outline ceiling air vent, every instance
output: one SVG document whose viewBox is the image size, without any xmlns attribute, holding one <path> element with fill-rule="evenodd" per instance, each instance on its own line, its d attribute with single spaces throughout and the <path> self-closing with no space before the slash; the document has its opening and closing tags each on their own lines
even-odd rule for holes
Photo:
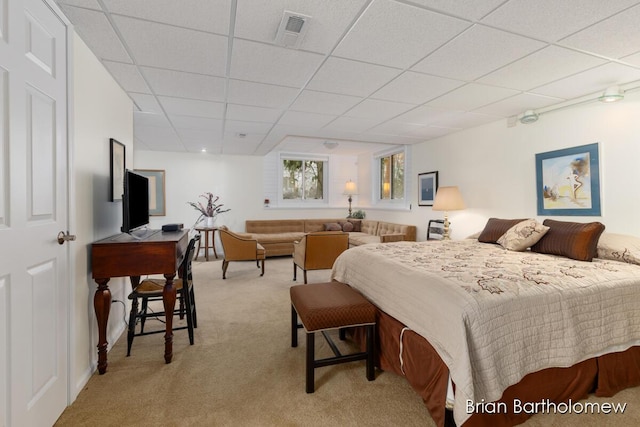
<svg viewBox="0 0 640 427">
<path fill-rule="evenodd" d="M 275 44 L 289 48 L 298 48 L 307 30 L 309 24 L 310 16 L 300 14 L 288 11 L 284 11 L 283 16 L 276 35 Z"/>
</svg>

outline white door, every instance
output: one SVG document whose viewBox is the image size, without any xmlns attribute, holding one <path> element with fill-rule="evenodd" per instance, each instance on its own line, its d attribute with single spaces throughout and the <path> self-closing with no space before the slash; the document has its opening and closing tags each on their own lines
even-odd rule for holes
<svg viewBox="0 0 640 427">
<path fill-rule="evenodd" d="M 69 244 L 59 245 L 56 238 L 58 232 L 68 228 L 67 113 L 67 27 L 44 0 L 0 0 L 0 90 L 2 98 L 0 110 L 0 308 L 0 426 L 51 426 L 68 404 L 69 283 Z"/>
</svg>

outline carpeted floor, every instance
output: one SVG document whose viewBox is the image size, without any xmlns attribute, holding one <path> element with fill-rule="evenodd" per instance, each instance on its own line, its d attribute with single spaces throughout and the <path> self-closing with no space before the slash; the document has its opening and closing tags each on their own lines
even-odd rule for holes
<svg viewBox="0 0 640 427">
<path fill-rule="evenodd" d="M 164 342 L 163 334 L 135 337 L 131 357 L 126 357 L 126 336 L 122 336 L 110 351 L 108 372 L 104 375 L 94 374 L 73 404 L 64 411 L 55 426 L 364 426 L 435 426 L 424 405 L 405 379 L 392 373 L 378 371 L 375 382 L 366 381 L 364 361 L 316 369 L 316 393 L 306 395 L 304 381 L 304 338 L 298 348 L 290 348 L 290 318 L 289 287 L 294 284 L 291 257 L 267 259 L 265 277 L 259 277 L 259 270 L 253 262 L 230 264 L 226 280 L 221 280 L 221 260 L 193 263 L 198 315 L 194 346 L 189 346 L 186 330 L 174 332 L 173 363 L 166 365 L 163 360 Z M 624 415 L 538 414 L 525 423 L 532 426 L 567 426 L 640 425 L 640 387 L 621 392 L 612 398 L 598 399 L 591 397 L 588 401 L 628 403 Z M 329 281 L 330 271 L 309 271 L 309 283 Z M 321 356 L 332 354 L 322 338 L 316 339 L 317 353 Z"/>
</svg>

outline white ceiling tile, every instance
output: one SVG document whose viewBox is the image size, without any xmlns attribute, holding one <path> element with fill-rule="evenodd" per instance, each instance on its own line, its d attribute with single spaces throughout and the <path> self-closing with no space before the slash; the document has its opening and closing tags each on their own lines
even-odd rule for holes
<svg viewBox="0 0 640 427">
<path fill-rule="evenodd" d="M 569 1 L 547 0 L 510 0 L 481 21 L 485 23 L 520 34 L 547 41 L 554 42 L 614 14 L 635 3 L 635 0 L 579 0 Z"/>
<path fill-rule="evenodd" d="M 103 0 L 109 12 L 182 27 L 223 34 L 227 34 L 229 29 L 230 9 L 231 0 L 138 0 L 134 1 L 128 0 Z"/>
<path fill-rule="evenodd" d="M 411 123 L 404 123 L 392 121 L 389 121 L 374 127 L 370 129 L 367 133 L 373 133 L 387 135 L 403 135 L 416 130 L 424 126 L 423 125 Z"/>
<path fill-rule="evenodd" d="M 111 26 L 104 13 L 70 6 L 60 5 L 66 16 L 74 23 L 74 29 L 91 50 L 99 59 L 110 60 L 127 63 L 133 62 L 116 33 Z"/>
<path fill-rule="evenodd" d="M 275 123 L 282 114 L 282 110 L 276 109 L 242 105 L 232 104 L 227 104 L 227 113 L 226 118 L 230 120 L 238 120 L 262 122 L 271 123 Z"/>
<path fill-rule="evenodd" d="M 484 16 L 493 10 L 498 6 L 504 2 L 504 0 L 458 0 L 454 1 L 448 0 L 412 0 L 413 2 L 436 10 L 447 13 L 467 19 L 473 20 L 477 20 Z"/>
<path fill-rule="evenodd" d="M 478 126 L 487 123 L 493 122 L 502 118 L 494 115 L 482 114 L 474 112 L 456 112 L 452 114 L 434 121 L 432 126 L 448 128 L 468 128 Z"/>
<path fill-rule="evenodd" d="M 221 127 L 218 129 L 207 129 L 185 128 L 180 128 L 176 129 L 181 139 L 184 141 L 190 140 L 191 141 L 197 141 L 204 144 L 205 143 L 218 141 L 221 139 L 222 131 Z"/>
<path fill-rule="evenodd" d="M 465 84 L 465 82 L 408 71 L 402 74 L 373 94 L 372 98 L 401 102 L 408 102 L 416 104 L 421 104 Z"/>
<path fill-rule="evenodd" d="M 256 141 L 238 140 L 232 137 L 226 137 L 223 144 L 221 153 L 229 155 L 252 155 L 259 146 L 261 141 Z"/>
<path fill-rule="evenodd" d="M 359 133 L 371 128 L 379 124 L 379 120 L 375 119 L 370 119 L 350 117 L 340 117 L 335 120 L 324 127 L 323 129 L 330 130 L 353 132 Z"/>
<path fill-rule="evenodd" d="M 298 97 L 291 106 L 291 110 L 327 114 L 335 114 L 340 115 L 352 107 L 363 99 L 359 97 L 308 90 L 304 90 Z"/>
<path fill-rule="evenodd" d="M 305 112 L 291 111 L 287 111 L 278 122 L 278 124 L 285 125 L 308 126 L 306 127 L 320 128 L 336 118 L 336 115 L 329 115 Z"/>
<path fill-rule="evenodd" d="M 457 132 L 461 130 L 460 128 L 452 128 L 432 126 L 424 126 L 410 133 L 410 135 L 417 137 L 421 137 L 425 139 L 425 140 L 440 137 L 449 134 Z"/>
<path fill-rule="evenodd" d="M 181 141 L 177 134 L 170 129 L 148 126 L 140 126 L 135 128 L 137 139 L 143 141 L 150 150 L 157 151 L 161 151 L 178 152 L 185 151 Z"/>
<path fill-rule="evenodd" d="M 155 68 L 141 67 L 140 68 L 150 85 L 156 95 L 161 95 L 215 101 L 224 101 L 225 87 L 225 79 L 223 78 L 175 71 L 165 70 Z"/>
<path fill-rule="evenodd" d="M 430 125 L 438 121 L 442 121 L 449 117 L 458 113 L 458 111 L 454 111 L 444 110 L 432 107 L 424 106 L 420 106 L 397 117 L 389 122 L 395 123 L 416 124 L 424 126 L 425 125 Z"/>
<path fill-rule="evenodd" d="M 531 93 L 521 93 L 511 97 L 474 110 L 474 112 L 505 117 L 516 115 L 530 109 L 536 109 L 560 103 L 564 101 L 564 99 L 553 97 L 539 95 Z"/>
<path fill-rule="evenodd" d="M 192 129 L 206 131 L 220 132 L 222 128 L 222 120 L 209 118 L 178 115 L 170 115 L 170 120 L 179 132 L 183 129 Z"/>
<path fill-rule="evenodd" d="M 532 92 L 544 95 L 553 96 L 569 99 L 588 94 L 604 91 L 607 87 L 633 81 L 640 80 L 640 69 L 614 63 L 608 63 L 585 72 L 574 75 L 547 85 L 536 88 Z"/>
<path fill-rule="evenodd" d="M 135 65 L 119 63 L 117 62 L 103 61 L 103 63 L 109 72 L 125 91 L 130 92 L 147 93 L 151 93 L 151 91 Z"/>
<path fill-rule="evenodd" d="M 220 154 L 222 151 L 222 137 L 213 138 L 209 137 L 204 139 L 182 139 L 183 144 L 185 148 L 188 152 L 198 153 L 202 153 L 202 155 L 213 154 Z M 205 152 L 202 151 L 204 148 Z"/>
<path fill-rule="evenodd" d="M 393 2 L 389 0 L 376 0 L 368 9 L 338 46 L 333 53 L 337 56 L 394 67 L 408 68 L 429 53 L 468 27 L 469 23 L 464 21 L 405 4 Z"/>
<path fill-rule="evenodd" d="M 370 6 L 335 50 L 333 54 L 341 57 L 360 60 L 383 65 L 405 68 L 409 67 L 469 26 L 468 22 L 406 4 L 393 2 L 389 0 L 377 0 Z"/>
<path fill-rule="evenodd" d="M 133 100 L 140 111 L 159 114 L 163 114 L 163 111 L 155 97 L 156 96 L 146 94 L 136 93 L 129 93 L 129 95 Z"/>
<path fill-rule="evenodd" d="M 98 10 L 101 10 L 101 7 L 97 0 L 56 0 L 56 3 L 61 4 L 76 6 Z"/>
<path fill-rule="evenodd" d="M 224 76 L 226 72 L 227 37 L 161 24 L 120 16 L 114 16 L 113 18 L 118 28 L 127 41 L 128 46 L 137 63 L 144 66 L 149 66 L 220 76 Z"/>
<path fill-rule="evenodd" d="M 367 119 L 374 119 L 380 121 L 384 121 L 401 114 L 416 107 L 416 105 L 389 101 L 371 99 L 367 99 L 354 107 L 345 114 L 345 116 Z"/>
<path fill-rule="evenodd" d="M 515 95 L 518 91 L 490 86 L 474 83 L 470 83 L 429 102 L 427 105 L 438 108 L 469 111 L 480 107 L 506 98 Z"/>
<path fill-rule="evenodd" d="M 166 116 L 162 114 L 149 113 L 145 112 L 134 112 L 134 126 L 147 126 L 158 127 L 171 128 L 171 125 Z"/>
<path fill-rule="evenodd" d="M 478 82 L 527 91 L 533 88 L 553 81 L 571 74 L 583 71 L 606 62 L 606 60 L 557 46 L 549 46 L 488 75 L 478 80 Z"/>
<path fill-rule="evenodd" d="M 640 25 L 637 24 L 640 20 L 640 6 L 636 6 L 621 13 L 585 29 L 562 40 L 561 44 L 613 58 L 619 58 L 637 52 L 640 47 Z"/>
<path fill-rule="evenodd" d="M 479 25 L 475 25 L 421 61 L 412 68 L 414 70 L 461 80 L 471 81 L 544 47 L 546 44 L 535 40 Z"/>
<path fill-rule="evenodd" d="M 235 80 L 229 80 L 229 86 L 228 101 L 232 103 L 279 109 L 285 108 L 293 101 L 299 91 L 293 88 L 257 83 Z"/>
<path fill-rule="evenodd" d="M 161 96 L 159 100 L 167 114 L 172 115 L 180 115 L 218 119 L 222 119 L 224 114 L 224 103 L 171 97 Z"/>
<path fill-rule="evenodd" d="M 257 122 L 241 121 L 227 120 L 225 124 L 225 135 L 229 133 L 234 134 L 245 134 L 248 136 L 254 134 L 266 134 L 270 130 L 273 125 L 271 123 Z"/>
<path fill-rule="evenodd" d="M 326 61 L 307 86 L 308 89 L 357 96 L 367 96 L 398 75 L 401 71 L 397 69 L 331 57 Z"/>
<path fill-rule="evenodd" d="M 275 84 L 300 88 L 309 80 L 324 58 L 323 55 L 259 43 L 236 39 L 233 46 L 230 74 L 232 78 L 263 83 Z"/>
<path fill-rule="evenodd" d="M 355 19 L 365 2 L 364 0 L 324 0 L 320 2 L 305 0 L 270 0 L 257 2 L 239 1 L 237 7 L 235 30 L 235 36 L 242 38 L 269 43 L 273 42 L 284 11 L 288 10 L 292 12 L 310 16 L 307 32 L 298 49 L 326 54 L 334 47 L 351 22 Z"/>
<path fill-rule="evenodd" d="M 624 62 L 633 66 L 640 67 L 640 52 L 638 52 L 620 59 Z"/>
</svg>

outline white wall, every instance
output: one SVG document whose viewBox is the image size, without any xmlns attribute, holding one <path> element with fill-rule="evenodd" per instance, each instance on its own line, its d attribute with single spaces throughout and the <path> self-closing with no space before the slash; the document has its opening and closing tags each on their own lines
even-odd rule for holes
<svg viewBox="0 0 640 427">
<path fill-rule="evenodd" d="M 90 256 L 90 244 L 95 241 L 118 233 L 121 223 L 121 202 L 109 202 L 110 158 L 110 137 L 126 145 L 126 161 L 128 168 L 133 166 L 133 109 L 132 102 L 115 82 L 80 38 L 76 35 L 73 40 L 73 60 L 71 89 L 73 98 L 70 133 L 73 148 L 75 191 L 75 221 L 70 232 L 77 235 L 77 240 L 72 243 L 72 255 L 75 259 L 74 317 L 72 323 L 71 385 L 73 401 L 97 366 L 97 327 L 93 306 L 93 300 L 96 284 L 91 277 Z M 110 349 L 124 329 L 123 316 L 125 312 L 122 304 L 112 304 L 107 335 Z M 115 278 L 108 283 L 114 299 L 125 301 L 130 288 L 129 282 L 122 278 Z"/>
<path fill-rule="evenodd" d="M 438 170 L 440 186 L 458 185 L 469 209 L 449 213 L 452 224 L 452 238 L 462 238 L 482 229 L 489 217 L 515 218 L 520 217 L 532 217 L 542 220 L 549 217 L 536 216 L 535 165 L 535 154 L 598 142 L 600 146 L 600 175 L 602 216 L 596 217 L 557 216 L 552 219 L 581 222 L 600 221 L 606 226 L 606 231 L 640 236 L 640 198 L 638 194 L 640 171 L 638 164 L 640 157 L 640 93 L 629 93 L 623 101 L 611 105 L 595 102 L 542 115 L 538 122 L 528 125 L 518 124 L 514 127 L 507 127 L 506 121 L 499 121 L 414 146 L 413 169 L 416 179 L 418 173 Z M 418 239 L 424 240 L 428 219 L 443 217 L 443 213 L 432 211 L 430 207 L 417 207 L 417 194 L 413 194 L 412 214 L 401 216 L 419 227 Z"/>
</svg>

